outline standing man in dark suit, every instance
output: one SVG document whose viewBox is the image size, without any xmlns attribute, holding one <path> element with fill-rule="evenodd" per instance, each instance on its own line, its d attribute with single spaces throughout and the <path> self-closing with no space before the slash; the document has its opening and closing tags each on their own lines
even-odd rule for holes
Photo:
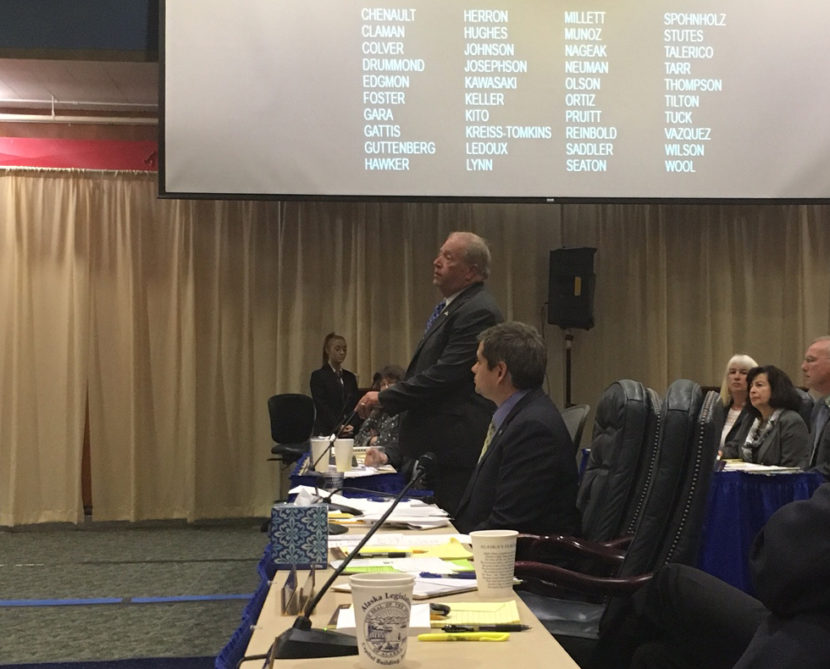
<svg viewBox="0 0 830 669">
<path fill-rule="evenodd" d="M 810 433 L 810 455 L 809 467 L 814 468 L 821 472 L 826 478 L 830 479 L 830 336 L 822 336 L 813 341 L 806 351 L 801 368 L 804 376 L 805 384 L 815 399 L 809 425 Z"/>
<path fill-rule="evenodd" d="M 455 514 L 454 525 L 462 533 L 484 529 L 509 529 L 540 534 L 574 534 L 579 528 L 579 516 L 576 506 L 578 475 L 572 441 L 559 412 L 542 389 L 547 360 L 545 345 L 538 332 L 531 326 L 515 321 L 493 326 L 480 334 L 476 362 L 473 368 L 476 391 L 497 405 L 478 463 Z"/>
<path fill-rule="evenodd" d="M 372 391 L 364 395 L 358 405 L 359 416 L 366 417 L 378 404 L 391 415 L 402 413 L 400 432 L 400 449 L 404 457 L 416 458 L 427 451 L 435 451 L 438 462 L 427 483 L 434 491 L 437 503 L 450 513 L 454 511 L 477 460 L 494 407 L 492 403 L 475 393 L 471 368 L 474 363 L 479 332 L 503 320 L 500 310 L 484 285 L 490 270 L 490 252 L 485 240 L 470 232 L 453 232 L 445 241 L 433 263 L 433 283 L 444 297 L 434 310 L 402 381 L 383 391 Z"/>
</svg>

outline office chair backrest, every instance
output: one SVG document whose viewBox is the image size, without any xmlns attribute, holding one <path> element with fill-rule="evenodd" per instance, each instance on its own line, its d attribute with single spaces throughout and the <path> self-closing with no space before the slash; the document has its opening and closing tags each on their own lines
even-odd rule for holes
<svg viewBox="0 0 830 669">
<path fill-rule="evenodd" d="M 575 452 L 578 452 L 584 427 L 590 410 L 590 405 L 586 404 L 578 404 L 565 408 L 560 412 L 566 427 L 572 440 Z"/>
<path fill-rule="evenodd" d="M 303 394 L 288 393 L 275 395 L 268 399 L 268 406 L 272 439 L 277 444 L 299 444 L 307 442 L 312 435 L 315 417 L 315 407 L 311 397 Z"/>
<path fill-rule="evenodd" d="M 634 534 L 640 519 L 654 477 L 656 472 L 660 446 L 662 439 L 662 401 L 657 392 L 650 388 L 646 388 L 647 401 L 646 406 L 647 411 L 645 433 L 636 480 L 622 519 L 619 536 L 628 536 Z"/>
<path fill-rule="evenodd" d="M 606 541 L 618 537 L 625 511 L 628 505 L 637 476 L 645 436 L 648 413 L 648 397 L 645 387 L 637 381 L 625 379 L 614 382 L 608 386 L 600 397 L 596 410 L 589 459 L 581 480 L 577 498 L 577 505 L 582 515 L 582 536 L 595 541 Z"/>
<path fill-rule="evenodd" d="M 814 405 L 814 400 L 806 390 L 796 387 L 798 393 L 801 400 L 801 404 L 799 409 L 799 413 L 810 431 L 812 429 L 812 413 Z"/>
<path fill-rule="evenodd" d="M 703 394 L 699 384 L 681 378 L 670 385 L 662 404 L 662 426 L 656 467 L 638 525 L 617 576 L 624 577 L 649 573 L 678 554 L 681 547 L 686 551 L 692 543 L 683 533 L 693 533 L 693 523 L 704 520 L 699 512 L 701 501 L 705 505 L 714 458 L 717 442 L 712 424 L 713 405 L 711 400 L 707 405 L 705 428 L 698 429 L 697 423 L 703 404 Z M 600 637 L 615 629 L 628 607 L 628 598 L 612 598 L 608 603 L 599 626 Z M 711 451 L 704 461 L 704 452 L 707 448 Z"/>
<path fill-rule="evenodd" d="M 694 566 L 697 562 L 714 467 L 720 437 L 721 427 L 717 419 L 719 396 L 717 392 L 711 391 L 705 394 L 700 411 L 695 422 L 693 438 L 690 447 L 683 479 L 677 493 L 677 499 L 662 549 L 658 556 L 657 565 L 675 562 Z"/>
</svg>

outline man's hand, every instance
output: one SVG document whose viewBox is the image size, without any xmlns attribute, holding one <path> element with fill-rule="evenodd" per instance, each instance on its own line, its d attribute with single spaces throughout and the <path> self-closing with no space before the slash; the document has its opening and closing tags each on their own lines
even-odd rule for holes
<svg viewBox="0 0 830 669">
<path fill-rule="evenodd" d="M 357 413 L 362 419 L 366 419 L 372 411 L 372 410 L 380 405 L 378 398 L 378 391 L 369 391 L 362 397 L 357 406 Z"/>
<path fill-rule="evenodd" d="M 388 464 L 388 457 L 384 451 L 375 447 L 370 447 L 366 450 L 364 462 L 365 466 L 378 467 Z"/>
</svg>

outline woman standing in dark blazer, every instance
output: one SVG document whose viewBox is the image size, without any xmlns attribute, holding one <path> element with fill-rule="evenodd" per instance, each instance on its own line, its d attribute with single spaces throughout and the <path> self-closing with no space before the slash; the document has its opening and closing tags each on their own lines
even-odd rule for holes
<svg viewBox="0 0 830 669">
<path fill-rule="evenodd" d="M 356 375 L 342 367 L 347 353 L 347 345 L 344 337 L 333 332 L 327 335 L 324 341 L 322 356 L 322 366 L 311 374 L 310 387 L 316 410 L 315 435 L 330 435 L 338 425 L 352 413 L 358 399 L 358 388 Z M 356 426 L 361 421 L 355 415 L 350 423 L 343 426 L 338 436 L 348 436 L 353 434 Z"/>
<path fill-rule="evenodd" d="M 724 449 L 724 458 L 737 458 L 758 464 L 805 468 L 809 460 L 809 440 L 807 427 L 799 413 L 801 399 L 787 374 L 773 365 L 754 367 L 747 375 L 752 420 L 745 422 L 734 440 L 727 443 Z"/>
</svg>

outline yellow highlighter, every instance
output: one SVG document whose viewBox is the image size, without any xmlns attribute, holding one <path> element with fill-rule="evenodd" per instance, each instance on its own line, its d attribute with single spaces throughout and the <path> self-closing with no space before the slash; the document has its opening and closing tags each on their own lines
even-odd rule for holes
<svg viewBox="0 0 830 669">
<path fill-rule="evenodd" d="M 417 635 L 418 641 L 505 641 L 509 639 L 510 633 L 486 632 L 465 632 L 461 633 L 428 633 Z"/>
</svg>

